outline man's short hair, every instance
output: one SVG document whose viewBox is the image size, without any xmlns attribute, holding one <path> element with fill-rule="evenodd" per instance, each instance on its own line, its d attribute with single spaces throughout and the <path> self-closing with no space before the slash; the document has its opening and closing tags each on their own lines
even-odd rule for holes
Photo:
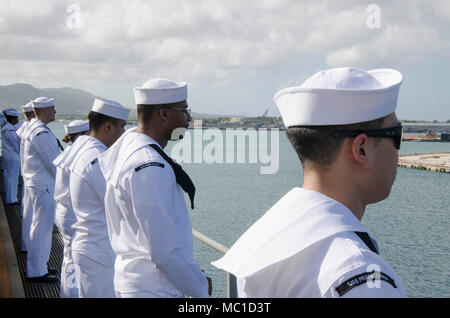
<svg viewBox="0 0 450 318">
<path fill-rule="evenodd" d="M 108 122 L 112 122 L 115 126 L 116 125 L 120 122 L 120 119 L 114 118 L 94 111 L 90 111 L 88 115 L 89 125 L 90 125 L 90 129 L 94 131 L 98 131 L 104 123 Z"/>
<path fill-rule="evenodd" d="M 332 137 L 332 133 L 336 131 L 347 130 L 369 130 L 381 128 L 385 117 L 366 122 L 342 125 L 322 126 L 311 126 L 291 127 L 287 129 L 286 134 L 298 156 L 304 169 L 307 169 L 311 165 L 325 169 L 329 168 L 335 159 L 345 139 Z"/>
<path fill-rule="evenodd" d="M 43 108 L 33 108 L 33 111 L 36 117 L 40 116 L 41 113 Z"/>
<path fill-rule="evenodd" d="M 32 111 L 28 112 L 24 112 L 24 116 L 29 120 L 30 120 L 35 117 L 35 113 Z"/>
<path fill-rule="evenodd" d="M 137 106 L 137 112 L 138 118 L 146 122 L 152 119 L 155 113 L 161 109 L 164 108 L 165 105 L 154 105 L 150 106 L 139 104 Z"/>
<path fill-rule="evenodd" d="M 68 144 L 69 143 L 74 143 L 76 139 L 79 135 L 83 135 L 85 133 L 83 132 L 78 132 L 80 133 L 70 134 L 66 134 L 62 139 L 63 142 Z"/>
</svg>

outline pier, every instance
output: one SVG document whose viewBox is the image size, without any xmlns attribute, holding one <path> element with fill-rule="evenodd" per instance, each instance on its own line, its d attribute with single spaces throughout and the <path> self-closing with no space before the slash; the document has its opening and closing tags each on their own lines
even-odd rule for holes
<svg viewBox="0 0 450 318">
<path fill-rule="evenodd" d="M 426 170 L 438 172 L 450 173 L 450 152 L 441 152 L 439 153 L 417 154 L 404 155 L 399 157 L 398 166 L 401 167 L 417 169 L 422 170 Z"/>
</svg>

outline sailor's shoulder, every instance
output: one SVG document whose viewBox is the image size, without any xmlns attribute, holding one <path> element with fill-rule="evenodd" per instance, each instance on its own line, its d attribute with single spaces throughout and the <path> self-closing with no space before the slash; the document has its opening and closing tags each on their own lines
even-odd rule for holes
<svg viewBox="0 0 450 318">
<path fill-rule="evenodd" d="M 73 165 L 73 171 L 81 175 L 86 173 L 92 169 L 94 165 L 98 166 L 98 158 L 100 154 L 105 150 L 99 147 L 89 147 L 87 144 L 86 146 L 78 150 L 79 152 L 78 156 L 75 159 Z"/>
<path fill-rule="evenodd" d="M 157 158 L 161 160 L 164 160 L 159 152 L 155 149 L 153 145 L 150 144 L 140 149 L 143 155 L 145 154 L 149 159 L 153 158 Z"/>
<path fill-rule="evenodd" d="M 134 165 L 134 163 L 145 162 L 158 162 L 163 164 L 166 165 L 167 163 L 157 151 L 148 145 L 137 150 L 130 156 L 129 161 L 133 162 Z"/>
<path fill-rule="evenodd" d="M 3 126 L 1 130 L 2 130 L 2 133 L 9 133 L 14 132 L 14 134 L 17 130 L 13 125 L 8 122 L 8 123 Z"/>
<path fill-rule="evenodd" d="M 11 128 L 7 129 L 1 132 L 4 134 L 17 134 L 15 129 L 14 128 Z"/>
<path fill-rule="evenodd" d="M 15 129 L 13 125 L 10 123 L 8 122 L 1 127 L 1 131 L 7 131 Z"/>
<path fill-rule="evenodd" d="M 35 134 L 36 137 L 44 134 L 50 134 L 49 131 L 43 129 L 41 130 Z"/>
<path fill-rule="evenodd" d="M 146 146 L 139 149 L 130 156 L 126 163 L 124 167 L 127 172 L 134 173 L 166 173 L 168 167 L 168 163 L 164 160 L 160 154 L 150 147 Z"/>
<path fill-rule="evenodd" d="M 319 283 L 322 281 L 321 288 L 324 297 L 353 297 L 364 298 L 368 297 L 372 298 L 385 297 L 406 297 L 406 293 L 403 285 L 399 277 L 391 267 L 383 262 L 375 262 L 371 263 L 358 263 L 335 272 L 335 275 L 329 275 L 327 280 L 323 279 L 325 275 L 319 279 Z"/>
<path fill-rule="evenodd" d="M 365 243 L 361 241 L 355 233 L 350 231 L 344 231 L 330 236 L 316 243 L 318 251 L 323 257 L 323 263 L 325 271 L 329 270 L 331 272 L 335 270 L 338 271 L 343 268 L 354 266 L 361 266 L 369 264 L 377 263 L 381 264 L 383 259 L 377 254 L 373 252 L 367 247 Z"/>
<path fill-rule="evenodd" d="M 396 282 L 398 281 L 397 275 L 390 265 L 379 255 L 371 251 L 358 237 L 355 233 L 350 231 L 336 234 L 318 243 L 316 247 L 316 252 L 321 258 L 320 262 L 321 274 L 318 281 L 322 291 L 331 289 L 334 294 L 338 289 L 343 295 L 347 290 L 343 287 L 354 279 L 356 279 L 361 282 L 366 279 L 367 274 L 374 271 L 384 273 L 386 279 L 391 278 Z"/>
<path fill-rule="evenodd" d="M 37 125 L 33 127 L 30 127 L 30 130 L 28 131 L 29 137 L 30 139 L 34 139 L 36 137 L 46 137 L 50 135 L 50 134 L 49 130 L 42 125 Z"/>
</svg>

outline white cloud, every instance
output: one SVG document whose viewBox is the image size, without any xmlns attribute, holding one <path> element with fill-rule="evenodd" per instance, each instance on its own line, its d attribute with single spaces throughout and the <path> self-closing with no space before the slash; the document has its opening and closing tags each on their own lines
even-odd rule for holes
<svg viewBox="0 0 450 318">
<path fill-rule="evenodd" d="M 384 27 L 377 36 L 334 51 L 327 55 L 327 64 L 331 66 L 350 65 L 356 65 L 370 67 L 388 63 L 392 65 L 421 65 L 427 62 L 427 57 L 432 56 L 446 47 L 442 42 L 439 34 L 435 29 L 411 24 L 404 24 L 402 25 L 392 25 Z"/>
<path fill-rule="evenodd" d="M 369 29 L 366 24 L 368 15 L 367 6 L 373 1 L 347 0 L 343 1 L 253 0 L 242 1 L 232 0 L 130 0 L 116 1 L 98 0 L 94 1 L 82 0 L 0 0 L 0 85 L 14 81 L 27 82 L 36 85 L 73 86 L 88 90 L 121 91 L 105 89 L 113 82 L 115 86 L 132 87 L 151 76 L 188 80 L 194 83 L 209 83 L 213 95 L 243 78 L 253 81 L 251 94 L 258 94 L 257 87 L 261 85 L 274 89 L 291 78 L 304 78 L 311 69 L 333 66 L 352 65 L 364 68 L 389 66 L 398 68 L 425 65 L 430 58 L 448 58 L 450 36 L 447 31 L 450 23 L 450 7 L 447 0 L 411 0 L 406 7 L 401 1 L 377 1 L 381 10 L 381 29 Z M 82 28 L 69 28 L 77 12 L 67 12 L 69 5 L 77 5 L 82 23 Z M 307 59 L 304 66 L 296 72 L 291 68 L 301 56 L 315 56 L 314 63 Z"/>
<path fill-rule="evenodd" d="M 442 17 L 448 20 L 450 20 L 450 2 L 447 0 L 438 0 L 440 1 L 435 1 L 430 4 L 430 10 L 437 16 Z"/>
</svg>

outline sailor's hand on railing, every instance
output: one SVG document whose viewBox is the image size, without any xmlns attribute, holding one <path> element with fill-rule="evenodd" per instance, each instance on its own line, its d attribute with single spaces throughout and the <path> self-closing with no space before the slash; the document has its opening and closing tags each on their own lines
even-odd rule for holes
<svg viewBox="0 0 450 318">
<path fill-rule="evenodd" d="M 207 279 L 208 285 L 208 293 L 210 297 L 212 294 L 212 279 L 210 277 L 206 276 L 206 274 L 204 270 L 202 268 L 201 270 L 205 275 Z"/>
<path fill-rule="evenodd" d="M 208 293 L 210 297 L 212 294 L 212 279 L 209 277 L 207 277 L 208 285 Z"/>
</svg>

